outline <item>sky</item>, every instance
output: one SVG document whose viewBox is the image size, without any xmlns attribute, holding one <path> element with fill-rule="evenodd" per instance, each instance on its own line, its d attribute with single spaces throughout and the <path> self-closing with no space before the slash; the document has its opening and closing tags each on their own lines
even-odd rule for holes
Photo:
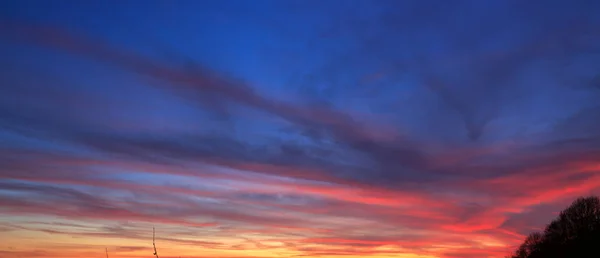
<svg viewBox="0 0 600 258">
<path fill-rule="evenodd" d="M 0 256 L 38 258 L 101 257 L 124 258 L 152 257 L 152 228 L 159 257 L 224 258 L 318 257 L 329 258 L 373 257 L 424 258 L 504 257 L 530 233 L 543 227 L 576 197 L 600 193 L 600 1 L 511 0 L 483 1 L 286 0 L 218 1 L 53 1 L 0 1 Z"/>
</svg>

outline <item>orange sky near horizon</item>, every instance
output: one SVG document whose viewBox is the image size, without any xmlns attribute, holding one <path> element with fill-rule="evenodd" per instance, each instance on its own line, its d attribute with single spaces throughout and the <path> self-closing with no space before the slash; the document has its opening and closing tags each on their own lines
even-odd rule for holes
<svg viewBox="0 0 600 258">
<path fill-rule="evenodd" d="M 526 173 L 490 180 L 467 182 L 456 186 L 464 190 L 479 191 L 480 195 L 470 201 L 498 203 L 462 218 L 460 214 L 465 212 L 464 197 L 457 195 L 445 195 L 433 196 L 419 190 L 398 193 L 381 189 L 362 189 L 358 186 L 345 186 L 341 185 L 317 186 L 311 183 L 290 184 L 279 178 L 264 176 L 265 180 L 244 181 L 228 180 L 229 176 L 223 176 L 223 185 L 211 185 L 215 188 L 223 186 L 215 199 L 240 209 L 229 212 L 193 207 L 194 201 L 183 197 L 202 198 L 201 193 L 192 194 L 193 189 L 172 183 L 170 188 L 157 193 L 170 193 L 156 196 L 160 205 L 116 195 L 110 197 L 111 207 L 94 207 L 102 203 L 86 203 L 38 202 L 33 199 L 8 203 L 3 200 L 0 228 L 4 240 L 2 253 L 7 257 L 42 257 L 46 258 L 73 257 L 104 257 L 106 247 L 110 257 L 132 258 L 152 256 L 152 227 L 157 228 L 156 244 L 161 257 L 288 257 L 297 256 L 320 257 L 450 257 L 445 255 L 463 254 L 478 257 L 500 257 L 510 252 L 524 238 L 523 231 L 538 229 L 549 221 L 539 221 L 539 210 L 545 212 L 544 217 L 551 218 L 577 196 L 598 194 L 600 164 L 574 164 L 570 167 L 561 167 L 559 172 L 544 168 L 530 173 L 544 172 L 548 176 L 535 179 Z M 283 197 L 286 193 L 330 200 L 331 204 L 312 208 L 299 204 L 276 204 L 257 201 L 246 202 L 230 197 L 241 193 L 266 194 L 276 192 Z M 127 190 L 128 184 L 112 185 L 107 182 L 76 182 L 80 184 L 94 183 L 97 188 L 118 192 Z M 559 182 L 574 175 L 589 175 L 588 180 L 576 184 Z M 200 182 L 203 177 L 178 178 L 178 183 L 186 182 L 190 186 Z M 509 190 L 520 195 L 513 197 L 501 196 L 496 192 Z M 254 186 L 247 188 L 225 189 L 237 183 Z M 150 185 L 139 193 L 158 191 Z M 87 210 L 87 204 L 102 211 Z M 168 215 L 169 211 L 174 211 L 174 218 Z M 570 174 L 562 171 L 578 171 Z M 269 205 L 266 211 L 262 205 Z M 527 225 L 528 221 L 536 224 Z"/>
</svg>

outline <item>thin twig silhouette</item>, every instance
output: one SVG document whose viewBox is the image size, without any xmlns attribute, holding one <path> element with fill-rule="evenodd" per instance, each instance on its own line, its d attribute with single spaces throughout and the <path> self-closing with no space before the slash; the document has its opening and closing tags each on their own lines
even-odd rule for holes
<svg viewBox="0 0 600 258">
<path fill-rule="evenodd" d="M 155 242 L 155 229 L 153 226 L 153 245 L 154 251 L 153 255 L 157 258 L 159 258 L 158 254 L 157 253 Z"/>
</svg>

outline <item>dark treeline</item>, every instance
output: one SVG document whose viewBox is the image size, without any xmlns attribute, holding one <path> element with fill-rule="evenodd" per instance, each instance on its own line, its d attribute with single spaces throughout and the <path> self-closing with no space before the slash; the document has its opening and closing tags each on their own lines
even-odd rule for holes
<svg viewBox="0 0 600 258">
<path fill-rule="evenodd" d="M 578 198 L 568 207 L 562 211 L 558 217 L 546 226 L 543 232 L 537 232 L 530 234 L 515 252 L 506 258 L 600 258 L 600 199 L 595 196 Z"/>
</svg>

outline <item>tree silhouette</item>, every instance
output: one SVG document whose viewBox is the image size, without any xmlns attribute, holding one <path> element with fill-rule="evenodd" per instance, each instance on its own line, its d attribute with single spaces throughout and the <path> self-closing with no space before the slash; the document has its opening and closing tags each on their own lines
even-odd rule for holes
<svg viewBox="0 0 600 258">
<path fill-rule="evenodd" d="M 537 232 L 530 234 L 510 258 L 596 258 L 600 257 L 600 198 L 593 196 L 589 197 L 581 197 L 575 200 L 569 207 L 562 211 L 556 219 L 547 225 L 543 233 Z"/>
</svg>

